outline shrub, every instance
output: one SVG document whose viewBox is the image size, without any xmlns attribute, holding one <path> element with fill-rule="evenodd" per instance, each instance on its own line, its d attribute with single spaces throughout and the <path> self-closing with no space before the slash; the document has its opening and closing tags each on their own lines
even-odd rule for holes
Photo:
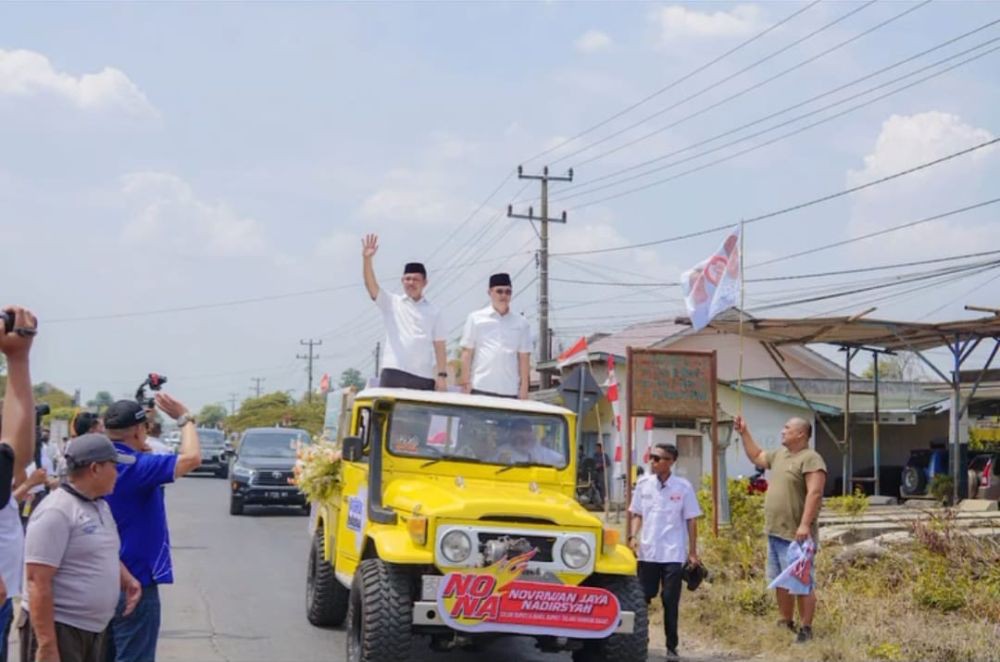
<svg viewBox="0 0 1000 662">
<path fill-rule="evenodd" d="M 733 597 L 734 601 L 741 612 L 747 614 L 754 616 L 763 616 L 767 614 L 770 609 L 772 602 L 771 596 L 765 589 L 763 584 L 759 582 L 750 583 L 737 590 Z"/>
<path fill-rule="evenodd" d="M 853 494 L 846 496 L 831 497 L 824 501 L 825 505 L 835 512 L 839 514 L 853 519 L 862 516 L 868 509 L 870 504 L 868 496 L 864 494 L 861 488 L 856 488 Z"/>
<path fill-rule="evenodd" d="M 952 476 L 945 474 L 937 474 L 932 479 L 929 486 L 929 493 L 939 501 L 943 503 L 951 503 L 953 494 L 954 482 Z"/>
<path fill-rule="evenodd" d="M 895 661 L 900 661 L 906 659 L 901 646 L 896 643 L 883 643 L 878 645 L 869 647 L 867 653 L 873 659 Z"/>
</svg>

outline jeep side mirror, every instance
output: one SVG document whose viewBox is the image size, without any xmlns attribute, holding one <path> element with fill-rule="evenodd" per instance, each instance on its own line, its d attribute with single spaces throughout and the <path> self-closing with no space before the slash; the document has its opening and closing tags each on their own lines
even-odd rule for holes
<svg viewBox="0 0 1000 662">
<path fill-rule="evenodd" d="M 344 437 L 342 444 L 342 454 L 344 459 L 351 462 L 356 462 L 361 460 L 363 456 L 363 441 L 360 437 L 354 436 Z"/>
</svg>

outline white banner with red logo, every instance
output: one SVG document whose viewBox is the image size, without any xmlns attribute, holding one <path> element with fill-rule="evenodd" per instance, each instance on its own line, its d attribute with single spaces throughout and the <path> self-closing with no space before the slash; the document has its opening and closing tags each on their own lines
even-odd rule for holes
<svg viewBox="0 0 1000 662">
<path fill-rule="evenodd" d="M 620 606 L 614 594 L 602 588 L 558 584 L 518 579 L 532 554 L 526 554 L 515 558 L 502 560 L 486 568 L 464 570 L 446 574 L 439 584 L 437 602 L 440 615 L 445 624 L 454 629 L 467 632 L 494 632 L 533 635 L 562 636 L 576 638 L 606 638 L 616 630 L 620 616 Z"/>
</svg>

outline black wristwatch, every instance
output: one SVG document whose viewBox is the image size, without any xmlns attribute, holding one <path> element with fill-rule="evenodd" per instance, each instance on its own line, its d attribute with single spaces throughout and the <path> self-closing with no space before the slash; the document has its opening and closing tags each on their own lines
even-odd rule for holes
<svg viewBox="0 0 1000 662">
<path fill-rule="evenodd" d="M 443 378 L 447 378 L 448 375 L 447 372 L 439 372 L 438 371 L 437 376 Z"/>
</svg>

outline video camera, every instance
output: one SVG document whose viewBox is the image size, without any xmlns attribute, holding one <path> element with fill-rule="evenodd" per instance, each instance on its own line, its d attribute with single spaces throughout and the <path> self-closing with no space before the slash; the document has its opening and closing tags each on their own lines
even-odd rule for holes
<svg viewBox="0 0 1000 662">
<path fill-rule="evenodd" d="M 136 401 L 148 409 L 155 407 L 155 401 L 153 397 L 147 397 L 145 389 L 148 386 L 151 391 L 159 391 L 167 381 L 167 376 L 155 373 L 150 373 L 144 381 L 139 386 L 136 392 L 135 397 Z"/>
</svg>

